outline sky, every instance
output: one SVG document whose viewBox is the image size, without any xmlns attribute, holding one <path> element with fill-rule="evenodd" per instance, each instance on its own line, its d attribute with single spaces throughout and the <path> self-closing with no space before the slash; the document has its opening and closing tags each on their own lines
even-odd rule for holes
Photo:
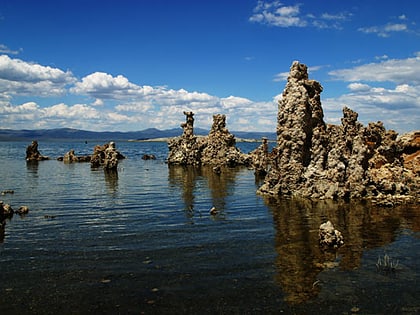
<svg viewBox="0 0 420 315">
<path fill-rule="evenodd" d="M 213 114 L 225 114 L 229 131 L 276 131 L 278 106 L 291 64 L 296 60 L 308 66 L 309 78 L 319 81 L 323 87 L 321 97 L 325 123 L 340 124 L 344 105 L 359 113 L 358 120 L 366 125 L 370 122 L 382 121 L 385 127 L 401 133 L 420 129 L 420 0 L 304 0 L 300 1 L 216 0 L 37 0 L 0 0 L 0 128 L 25 129 L 73 128 L 96 131 L 136 131 L 148 128 L 169 129 L 178 127 L 186 120 L 183 111 L 194 111 L 195 127 L 210 129 Z"/>
</svg>

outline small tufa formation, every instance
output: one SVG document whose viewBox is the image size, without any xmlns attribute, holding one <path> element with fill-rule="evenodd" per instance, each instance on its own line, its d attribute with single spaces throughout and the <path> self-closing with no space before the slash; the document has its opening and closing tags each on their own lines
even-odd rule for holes
<svg viewBox="0 0 420 315">
<path fill-rule="evenodd" d="M 337 248 L 343 245 L 344 244 L 344 240 L 342 235 L 340 231 L 336 230 L 333 225 L 330 221 L 327 221 L 327 222 L 320 225 L 319 230 L 319 241 L 320 245 L 325 246 L 329 248 Z"/>
<path fill-rule="evenodd" d="M 241 152 L 236 146 L 236 141 L 234 135 L 230 133 L 226 127 L 226 116 L 222 114 L 217 114 L 213 116 L 213 123 L 210 132 L 206 139 L 206 145 L 203 150 L 201 156 L 201 161 L 202 165 L 222 166 L 234 167 L 240 165 L 251 165 L 251 160 L 249 156 Z"/>
<path fill-rule="evenodd" d="M 77 156 L 75 153 L 74 149 L 71 149 L 70 151 L 66 153 L 63 157 L 60 157 L 56 160 L 62 161 L 65 163 L 87 162 L 89 162 L 91 161 L 91 156 Z"/>
<path fill-rule="evenodd" d="M 201 153 L 204 144 L 203 141 L 194 135 L 194 113 L 184 111 L 184 115 L 186 116 L 186 122 L 181 124 L 181 126 L 183 129 L 183 134 L 179 137 L 171 139 L 168 143 L 169 152 L 167 160 L 168 164 L 183 165 L 201 165 Z"/>
<path fill-rule="evenodd" d="M 252 159 L 247 155 L 242 153 L 236 146 L 235 136 L 231 134 L 226 127 L 226 116 L 221 114 L 213 115 L 213 124 L 208 136 L 204 137 L 196 137 L 193 132 L 194 113 L 190 112 L 183 112 L 186 116 L 186 122 L 180 125 L 184 131 L 182 136 L 170 140 L 168 144 L 169 149 L 169 153 L 167 161 L 169 165 L 209 165 L 219 169 L 224 166 L 233 167 L 239 165 L 250 165 Z"/>
<path fill-rule="evenodd" d="M 114 142 L 110 142 L 108 146 L 105 150 L 105 155 L 103 165 L 104 170 L 113 170 L 113 171 L 117 170 L 118 164 L 118 157 L 119 153 L 117 151 L 115 147 L 115 143 Z"/>
<path fill-rule="evenodd" d="M 91 167 L 96 168 L 102 166 L 106 169 L 117 169 L 118 164 L 118 160 L 125 159 L 125 157 L 120 152 L 116 150 L 114 141 L 103 145 L 97 145 L 94 147 L 94 151 L 90 159 Z"/>
<path fill-rule="evenodd" d="M 43 156 L 38 150 L 38 143 L 35 139 L 27 148 L 26 151 L 26 161 L 39 161 L 46 160 L 50 159 L 46 156 Z"/>
<path fill-rule="evenodd" d="M 403 150 L 397 139 L 397 133 L 392 130 L 386 131 L 382 122 L 370 123 L 365 127 L 357 121 L 358 114 L 347 107 L 343 109 L 342 125 L 328 125 L 324 123 L 320 95 L 323 87 L 316 81 L 308 79 L 307 66 L 295 61 L 291 67 L 287 83 L 278 107 L 277 145 L 271 154 L 271 168 L 259 190 L 260 194 L 275 196 L 295 196 L 319 199 L 339 199 L 370 198 L 391 205 L 415 199 L 413 194 L 418 186 L 418 174 L 404 167 Z M 409 150 L 409 154 L 415 154 Z"/>
</svg>

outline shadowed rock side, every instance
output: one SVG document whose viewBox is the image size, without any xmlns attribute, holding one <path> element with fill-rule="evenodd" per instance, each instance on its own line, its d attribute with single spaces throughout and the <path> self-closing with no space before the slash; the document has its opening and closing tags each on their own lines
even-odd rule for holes
<svg viewBox="0 0 420 315">
<path fill-rule="evenodd" d="M 242 165 L 251 165 L 251 160 L 250 156 L 241 152 L 236 146 L 235 136 L 231 134 L 226 127 L 226 116 L 221 114 L 213 115 L 213 124 L 208 136 L 204 137 L 198 137 L 194 135 L 193 125 L 194 121 L 194 113 L 190 112 L 183 112 L 186 116 L 186 122 L 180 125 L 184 130 L 182 136 L 172 139 L 168 142 L 169 152 L 167 161 L 169 165 L 209 165 L 217 168 L 226 166 L 231 167 Z"/>
<path fill-rule="evenodd" d="M 348 199 L 365 197 L 374 199 L 378 203 L 391 206 L 399 202 L 418 200 L 417 192 L 419 187 L 419 139 L 418 132 L 398 138 L 394 130 L 385 130 L 382 122 L 370 123 L 365 127 L 357 121 L 358 114 L 347 107 L 343 109 L 342 125 L 328 125 L 324 123 L 320 95 L 323 87 L 316 81 L 308 79 L 307 66 L 296 61 L 291 66 L 287 83 L 278 107 L 277 145 L 269 155 L 271 168 L 258 192 L 265 195 L 278 196 L 296 196 L 314 198 Z M 404 155 L 407 161 L 417 161 L 417 166 L 407 167 L 404 162 Z"/>
</svg>

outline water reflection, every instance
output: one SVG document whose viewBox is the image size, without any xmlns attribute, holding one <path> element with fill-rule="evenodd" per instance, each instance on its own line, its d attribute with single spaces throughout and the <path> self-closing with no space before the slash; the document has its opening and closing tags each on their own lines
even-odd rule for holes
<svg viewBox="0 0 420 315">
<path fill-rule="evenodd" d="M 119 171 L 110 169 L 111 170 L 104 170 L 104 176 L 108 192 L 113 196 L 116 197 L 116 196 L 118 189 L 118 172 Z"/>
<path fill-rule="evenodd" d="M 409 228 L 416 232 L 420 231 L 420 217 L 418 213 L 418 207 L 384 208 L 373 207 L 366 203 L 339 203 L 327 201 L 316 202 L 300 199 L 293 199 L 277 201 L 267 199 L 266 203 L 272 212 L 276 231 L 275 243 L 277 254 L 276 266 L 277 272 L 275 279 L 282 288 L 286 295 L 285 300 L 292 304 L 302 303 L 318 295 L 320 289 L 317 283 L 317 275 L 326 268 L 337 268 L 348 270 L 359 268 L 363 252 L 369 249 L 386 245 L 394 241 L 399 232 L 403 228 Z M 319 247 L 318 238 L 319 225 L 328 220 L 332 221 L 334 225 L 344 236 L 345 245 L 336 251 L 325 251 Z"/>
<path fill-rule="evenodd" d="M 184 211 L 187 218 L 192 222 L 194 217 L 201 212 L 195 210 L 195 206 L 197 205 L 196 195 L 199 194 L 201 195 L 209 192 L 211 196 L 211 203 L 206 211 L 209 211 L 211 206 L 214 206 L 218 212 L 217 218 L 222 220 L 225 216 L 226 197 L 232 194 L 234 189 L 236 176 L 240 169 L 225 169 L 219 174 L 214 172 L 211 167 L 178 166 L 174 165 L 169 167 L 169 183 L 171 187 L 177 188 L 181 187 L 182 191 L 182 198 L 184 202 Z"/>
<path fill-rule="evenodd" d="M 27 173 L 31 175 L 35 178 L 39 178 L 38 177 L 39 161 L 26 161 L 26 166 L 28 171 Z"/>
<path fill-rule="evenodd" d="M 5 222 L 0 222 L 0 244 L 3 243 L 4 243 L 5 235 Z"/>
</svg>

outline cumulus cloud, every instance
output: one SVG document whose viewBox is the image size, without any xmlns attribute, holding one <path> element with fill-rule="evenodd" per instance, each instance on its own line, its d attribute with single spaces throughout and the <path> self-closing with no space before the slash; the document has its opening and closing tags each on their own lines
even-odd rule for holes
<svg viewBox="0 0 420 315">
<path fill-rule="evenodd" d="M 377 63 L 370 63 L 352 68 L 330 71 L 329 73 L 335 80 L 352 81 L 393 82 L 397 84 L 412 83 L 418 85 L 420 84 L 420 78 L 418 74 L 420 70 L 420 53 L 417 53 L 415 57 L 403 59 L 390 59 Z"/>
<path fill-rule="evenodd" d="M 351 14 L 345 12 L 341 12 L 334 14 L 325 12 L 318 16 L 314 14 L 310 13 L 303 14 L 301 11 L 302 4 L 289 5 L 285 5 L 279 1 L 258 1 L 257 6 L 254 8 L 253 13 L 249 19 L 250 22 L 258 23 L 287 28 L 290 27 L 305 27 L 328 28 L 334 28 L 338 29 L 342 28 L 342 23 L 350 19 Z"/>
<path fill-rule="evenodd" d="M 4 93 L 5 96 L 18 95 L 26 95 L 47 96 L 64 94 L 68 85 L 75 82 L 75 78 L 69 70 L 65 72 L 60 69 L 47 66 L 43 66 L 38 64 L 25 62 L 19 59 L 13 59 L 6 55 L 0 55 L 0 93 Z"/>
<path fill-rule="evenodd" d="M 123 99 L 131 97 L 144 95 L 144 91 L 142 87 L 129 82 L 128 79 L 121 75 L 114 77 L 109 74 L 101 72 L 95 72 L 83 78 L 82 81 L 76 83 L 74 87 L 70 91 L 76 94 L 86 94 L 95 98 L 99 103 L 101 99 Z"/>
<path fill-rule="evenodd" d="M 335 98 L 330 98 L 323 101 L 324 108 L 326 112 L 330 117 L 332 122 L 336 122 L 341 113 L 341 107 L 347 106 L 358 112 L 360 120 L 365 123 L 379 120 L 383 121 L 386 127 L 406 131 L 418 129 L 420 122 L 420 80 L 417 74 L 420 69 L 420 54 L 416 53 L 416 57 L 397 60 L 398 59 L 391 59 L 375 63 L 371 63 L 351 68 L 331 71 L 329 74 L 335 79 L 350 82 L 348 85 L 349 92 Z"/>
</svg>

